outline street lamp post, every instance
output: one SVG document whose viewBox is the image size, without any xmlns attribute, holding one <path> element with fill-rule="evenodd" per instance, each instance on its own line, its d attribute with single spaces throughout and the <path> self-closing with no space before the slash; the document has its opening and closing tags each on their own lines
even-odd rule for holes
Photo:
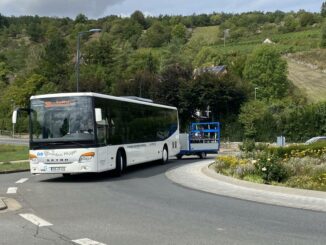
<svg viewBox="0 0 326 245">
<path fill-rule="evenodd" d="M 12 128 L 12 136 L 14 139 L 15 135 L 15 123 L 13 123 Z M 12 98 L 11 100 L 12 104 L 12 109 L 14 112 L 15 108 L 15 102 Z"/>
<path fill-rule="evenodd" d="M 255 92 L 255 101 L 257 98 L 257 90 L 260 88 L 256 87 L 254 88 Z"/>
<path fill-rule="evenodd" d="M 90 30 L 82 32 L 79 32 L 77 36 L 77 49 L 76 66 L 76 89 L 78 93 L 79 91 L 79 72 L 80 56 L 80 40 L 83 34 L 88 33 L 92 33 L 99 32 L 103 31 L 100 29 L 90 29 Z"/>
</svg>

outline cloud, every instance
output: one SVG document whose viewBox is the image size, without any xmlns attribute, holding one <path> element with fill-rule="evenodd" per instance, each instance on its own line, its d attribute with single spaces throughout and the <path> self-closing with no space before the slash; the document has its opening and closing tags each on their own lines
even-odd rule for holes
<svg viewBox="0 0 326 245">
<path fill-rule="evenodd" d="M 56 16 L 60 17 L 65 16 L 73 17 L 80 13 L 82 13 L 92 18 L 96 18 L 103 15 L 108 8 L 117 4 L 124 2 L 124 0 L 0 0 L 0 8 L 3 13 L 7 15 L 29 15 L 52 16 Z"/>
<path fill-rule="evenodd" d="M 264 11 L 273 11 L 277 10 L 288 11 L 302 9 L 319 12 L 321 4 L 321 0 L 311 0 L 307 1 L 299 0 L 284 0 L 280 1 L 272 0 L 187 0 L 100 0 L 0 0 L 0 13 L 6 15 L 30 15 L 51 16 L 56 16 L 60 17 L 67 16 L 74 18 L 77 14 L 82 13 L 91 18 L 97 18 L 112 14 L 116 14 L 124 16 L 128 16 L 136 10 L 140 10 L 147 14 L 153 15 L 168 14 L 177 14 L 190 15 L 194 13 L 201 14 L 199 13 L 226 12 L 244 12 L 257 10 Z"/>
</svg>

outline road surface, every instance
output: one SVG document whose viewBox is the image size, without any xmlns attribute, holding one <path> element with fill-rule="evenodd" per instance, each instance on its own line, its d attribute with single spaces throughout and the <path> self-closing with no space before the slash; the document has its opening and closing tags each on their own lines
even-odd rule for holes
<svg viewBox="0 0 326 245">
<path fill-rule="evenodd" d="M 114 178 L 111 173 L 82 175 L 64 178 L 59 175 L 45 175 L 31 176 L 28 172 L 2 175 L 0 179 L 0 196 L 9 197 L 18 201 L 22 208 L 15 211 L 0 212 L 0 244 L 10 245 L 15 244 L 266 244 L 326 244 L 326 213 L 279 207 L 214 195 L 182 187 L 170 181 L 164 174 L 168 169 L 198 161 L 196 158 L 178 161 L 173 159 L 169 164 L 163 166 L 155 163 L 129 168 L 126 174 L 119 178 Z M 17 194 L 7 194 L 8 187 L 17 187 Z"/>
</svg>

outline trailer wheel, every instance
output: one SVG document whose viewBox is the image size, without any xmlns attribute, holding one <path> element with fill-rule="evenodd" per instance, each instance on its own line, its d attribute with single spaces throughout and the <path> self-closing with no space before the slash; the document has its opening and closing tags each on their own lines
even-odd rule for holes
<svg viewBox="0 0 326 245">
<path fill-rule="evenodd" d="M 178 160 L 182 159 L 183 155 L 181 154 L 177 154 L 176 156 Z"/>
<path fill-rule="evenodd" d="M 205 159 L 207 156 L 206 152 L 203 152 L 199 153 L 200 160 L 201 159 Z"/>
</svg>

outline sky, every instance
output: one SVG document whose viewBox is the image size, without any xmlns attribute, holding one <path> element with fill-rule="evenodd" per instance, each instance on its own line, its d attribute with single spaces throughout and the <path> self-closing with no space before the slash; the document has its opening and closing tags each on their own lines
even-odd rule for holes
<svg viewBox="0 0 326 245">
<path fill-rule="evenodd" d="M 113 14 L 123 16 L 128 16 L 136 10 L 142 11 L 146 15 L 157 16 L 161 14 L 174 15 L 186 15 L 217 12 L 221 12 L 236 13 L 252 11 L 271 11 L 280 10 L 285 12 L 292 11 L 296 11 L 302 9 L 312 12 L 319 12 L 323 1 L 321 0 L 0 0 L 0 13 L 6 16 L 35 15 L 57 17 L 68 17 L 73 18 L 80 13 L 84 14 L 89 18 L 95 19 Z"/>
</svg>

